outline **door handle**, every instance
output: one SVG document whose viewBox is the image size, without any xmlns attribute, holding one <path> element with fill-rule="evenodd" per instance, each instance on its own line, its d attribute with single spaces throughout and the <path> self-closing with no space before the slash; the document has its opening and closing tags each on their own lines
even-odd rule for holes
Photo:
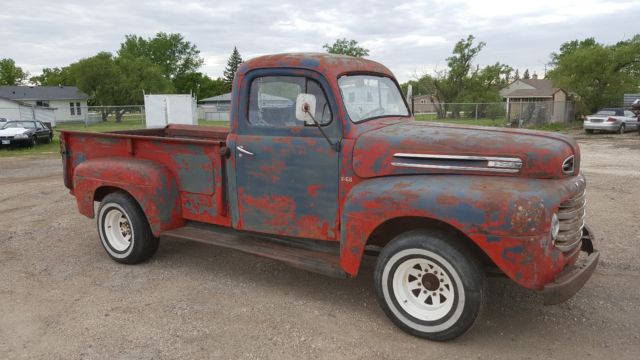
<svg viewBox="0 0 640 360">
<path fill-rule="evenodd" d="M 251 152 L 243 148 L 245 147 L 242 146 L 236 146 L 236 149 L 242 154 L 251 155 L 249 156 L 254 156 L 254 153 Z"/>
</svg>

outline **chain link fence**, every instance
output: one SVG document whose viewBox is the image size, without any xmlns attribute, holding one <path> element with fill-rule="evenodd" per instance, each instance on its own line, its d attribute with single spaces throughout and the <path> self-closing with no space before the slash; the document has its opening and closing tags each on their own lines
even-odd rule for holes
<svg viewBox="0 0 640 360">
<path fill-rule="evenodd" d="M 469 124 L 515 127 L 537 127 L 554 123 L 567 123 L 575 119 L 574 103 L 570 101 L 555 102 L 551 101 L 519 101 L 488 103 L 439 103 L 425 102 L 421 100 L 420 102 L 413 101 L 409 102 L 414 114 L 418 120 L 435 121 L 459 121 Z M 114 106 L 82 106 L 78 104 L 77 108 L 50 108 L 25 104 L 8 107 L 0 105 L 0 123 L 2 119 L 13 120 L 38 120 L 53 126 L 80 126 L 89 127 L 96 126 L 107 127 L 112 126 L 121 127 L 144 128 L 146 123 L 144 106 L 140 105 Z M 225 122 L 229 120 L 228 112 L 216 112 L 215 117 L 198 107 L 198 116 L 201 124 Z"/>
<path fill-rule="evenodd" d="M 568 123 L 575 118 L 573 102 L 569 101 L 554 102 L 550 101 L 542 101 L 478 103 L 432 103 L 421 98 L 420 102 L 412 101 L 410 105 L 417 119 L 431 121 L 453 121 L 458 120 L 468 122 L 476 121 L 480 124 L 490 123 L 495 126 L 522 127 L 535 127 L 553 123 Z"/>
</svg>

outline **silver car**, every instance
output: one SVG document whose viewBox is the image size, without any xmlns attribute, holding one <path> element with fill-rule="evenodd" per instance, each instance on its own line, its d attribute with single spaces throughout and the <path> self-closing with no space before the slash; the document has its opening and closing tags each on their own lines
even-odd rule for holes
<svg viewBox="0 0 640 360">
<path fill-rule="evenodd" d="M 616 132 L 622 134 L 626 131 L 633 131 L 639 129 L 639 118 L 631 111 L 618 108 L 605 108 L 598 111 L 596 114 L 587 116 L 584 122 L 583 127 L 586 133 L 592 133 L 597 130 L 602 131 Z"/>
</svg>

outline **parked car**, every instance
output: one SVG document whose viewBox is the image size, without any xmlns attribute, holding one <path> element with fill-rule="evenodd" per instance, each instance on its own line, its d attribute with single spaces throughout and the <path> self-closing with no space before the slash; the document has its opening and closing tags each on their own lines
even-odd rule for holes
<svg viewBox="0 0 640 360">
<path fill-rule="evenodd" d="M 633 131 L 639 129 L 639 118 L 631 111 L 618 108 L 605 108 L 598 111 L 596 114 L 587 116 L 583 125 L 585 132 L 590 134 L 596 131 L 601 131 L 616 132 L 622 134 L 626 131 Z"/>
<path fill-rule="evenodd" d="M 521 286 L 542 292 L 545 304 L 557 304 L 570 298 L 589 280 L 600 258 L 592 234 L 585 225 L 586 181 L 580 170 L 580 151 L 576 140 L 556 133 L 508 129 L 477 128 L 415 121 L 392 73 L 383 65 L 366 59 L 326 54 L 280 54 L 247 60 L 237 71 L 233 86 L 230 128 L 172 124 L 164 128 L 98 133 L 62 131 L 60 136 L 64 184 L 76 198 L 80 214 L 96 219 L 98 237 L 107 254 L 118 263 L 135 264 L 151 258 L 162 240 L 186 239 L 228 248 L 285 262 L 295 267 L 339 278 L 356 277 L 365 253 L 379 256 L 373 278 L 378 302 L 391 320 L 407 333 L 433 340 L 448 340 L 465 333 L 475 321 L 486 298 L 485 272 L 497 269 Z"/>
<path fill-rule="evenodd" d="M 53 131 L 40 121 L 9 121 L 0 126 L 0 146 L 34 146 L 38 143 L 43 142 L 51 142 L 53 137 Z"/>
</svg>

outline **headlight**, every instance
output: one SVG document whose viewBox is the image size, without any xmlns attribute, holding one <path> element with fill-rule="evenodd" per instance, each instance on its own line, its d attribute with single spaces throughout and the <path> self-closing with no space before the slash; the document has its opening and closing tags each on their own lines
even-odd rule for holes
<svg viewBox="0 0 640 360">
<path fill-rule="evenodd" d="M 559 233 L 560 229 L 560 223 L 558 217 L 556 213 L 554 213 L 552 217 L 551 224 L 551 229 L 550 229 L 552 240 L 555 241 Z"/>
<path fill-rule="evenodd" d="M 14 137 L 14 138 L 19 139 L 24 139 L 28 138 L 28 135 L 26 134 L 16 134 Z"/>
</svg>

